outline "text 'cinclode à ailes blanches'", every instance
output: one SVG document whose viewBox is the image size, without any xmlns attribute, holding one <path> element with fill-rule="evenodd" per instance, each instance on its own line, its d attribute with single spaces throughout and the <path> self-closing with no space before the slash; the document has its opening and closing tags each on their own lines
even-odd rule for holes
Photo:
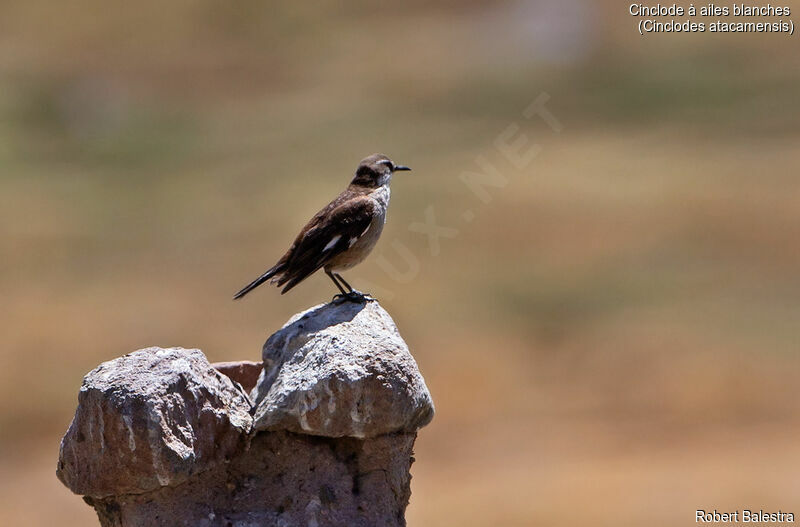
<svg viewBox="0 0 800 527">
<path fill-rule="evenodd" d="M 794 35 L 794 24 L 791 18 L 792 11 L 789 6 L 757 5 L 739 3 L 729 4 L 719 4 L 715 3 L 680 5 L 674 3 L 649 5 L 639 3 L 629 5 L 629 15 L 640 18 L 638 25 L 639 34 L 658 33 L 781 33 Z M 704 20 L 695 20 L 700 16 Z"/>
</svg>

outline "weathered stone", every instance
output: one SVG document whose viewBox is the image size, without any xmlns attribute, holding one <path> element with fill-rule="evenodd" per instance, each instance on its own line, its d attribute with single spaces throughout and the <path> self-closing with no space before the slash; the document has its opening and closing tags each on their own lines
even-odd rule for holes
<svg viewBox="0 0 800 527">
<path fill-rule="evenodd" d="M 148 348 L 103 364 L 85 376 L 75 417 L 62 442 L 57 476 L 74 492 L 83 494 L 104 527 L 147 526 L 233 526 L 402 527 L 410 493 L 412 451 L 417 429 L 431 421 L 434 407 L 417 366 L 388 314 L 375 303 L 362 304 L 344 303 L 319 306 L 297 316 L 268 340 L 263 352 L 266 366 L 245 362 L 210 365 L 199 350 Z M 254 435 L 250 410 L 257 410 L 263 430 Z M 256 383 L 252 392 L 261 404 L 256 409 L 243 391 Z"/>
<path fill-rule="evenodd" d="M 414 431 L 430 422 L 434 411 L 432 400 L 416 363 L 388 313 L 375 302 L 360 303 L 342 302 L 321 305 L 294 316 L 284 327 L 269 338 L 263 348 L 264 369 L 251 396 L 256 406 L 254 427 L 258 430 L 283 430 L 321 436 L 366 438 L 403 431 Z"/>
<path fill-rule="evenodd" d="M 234 381 L 239 383 L 243 387 L 245 391 L 250 392 L 255 386 L 263 368 L 263 362 L 245 361 L 235 361 L 233 362 L 226 362 L 212 363 L 213 367 Z"/>
<path fill-rule="evenodd" d="M 227 464 L 221 464 L 174 487 L 163 487 L 144 494 L 116 496 L 87 500 L 97 511 L 103 527 L 139 526 L 276 527 L 310 526 L 327 527 L 399 527 L 405 525 L 404 512 L 410 497 L 410 470 L 415 433 L 386 435 L 371 439 L 327 438 L 280 432 L 261 432 L 253 438 L 250 447 Z"/>
<path fill-rule="evenodd" d="M 228 378 L 213 368 L 199 350 L 147 348 L 102 364 L 85 376 L 78 398 L 79 405 L 72 423 L 62 440 L 57 475 L 73 492 L 99 498 L 114 495 L 141 493 L 184 482 L 191 476 L 228 460 L 245 447 L 252 422 L 246 397 Z"/>
</svg>

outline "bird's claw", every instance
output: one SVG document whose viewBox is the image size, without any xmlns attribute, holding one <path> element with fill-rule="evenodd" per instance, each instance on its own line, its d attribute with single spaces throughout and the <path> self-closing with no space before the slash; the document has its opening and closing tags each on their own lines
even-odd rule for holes
<svg viewBox="0 0 800 527">
<path fill-rule="evenodd" d="M 345 294 L 341 293 L 337 294 L 333 297 L 331 302 L 335 304 L 347 301 L 357 303 L 364 303 L 368 302 L 377 301 L 377 299 L 368 294 L 355 290 L 353 290 Z"/>
</svg>

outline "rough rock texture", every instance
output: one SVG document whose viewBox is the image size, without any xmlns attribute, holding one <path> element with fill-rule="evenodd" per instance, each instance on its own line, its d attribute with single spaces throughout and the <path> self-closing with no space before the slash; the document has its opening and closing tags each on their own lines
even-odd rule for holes
<svg viewBox="0 0 800 527">
<path fill-rule="evenodd" d="M 273 526 L 364 527 L 405 525 L 404 512 L 410 497 L 410 478 L 411 452 L 416 434 L 399 434 L 364 440 L 348 438 L 332 439 L 281 432 L 256 434 L 249 449 L 226 465 L 221 465 L 176 487 L 166 487 L 149 493 L 87 500 L 97 511 L 102 525 L 106 527 L 136 526 L 239 527 Z"/>
<path fill-rule="evenodd" d="M 431 420 L 434 408 L 418 368 L 388 315 L 376 303 L 344 304 L 320 306 L 296 316 L 268 341 L 264 351 L 265 364 L 241 362 L 210 365 L 200 350 L 148 348 L 102 364 L 85 377 L 75 417 L 62 442 L 57 476 L 96 509 L 102 526 L 204 526 L 245 527 L 268 526 L 402 526 L 410 494 L 410 467 L 416 430 Z M 244 391 L 254 385 L 259 371 L 258 384 L 252 391 L 261 401 L 257 409 Z M 251 414 L 257 410 L 263 430 L 255 431 Z"/>
<path fill-rule="evenodd" d="M 229 379 L 214 369 L 199 350 L 147 348 L 102 364 L 85 377 L 78 398 L 78 408 L 72 423 L 62 441 L 57 474 L 60 480 L 75 493 L 98 497 L 129 493 L 139 493 L 184 482 L 190 477 L 232 457 L 245 446 L 247 434 L 251 427 L 250 406 L 243 394 Z"/>
<path fill-rule="evenodd" d="M 388 313 L 376 302 L 359 303 L 344 302 L 320 305 L 294 316 L 284 327 L 269 338 L 263 348 L 264 369 L 251 398 L 256 406 L 254 427 L 258 430 L 284 430 L 320 436 L 365 438 L 402 431 L 414 431 L 430 422 L 434 412 L 432 400 L 416 363 Z"/>
</svg>

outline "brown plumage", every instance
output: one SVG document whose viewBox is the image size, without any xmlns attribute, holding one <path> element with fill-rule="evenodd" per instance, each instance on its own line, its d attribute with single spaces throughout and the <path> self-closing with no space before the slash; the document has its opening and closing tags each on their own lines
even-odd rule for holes
<svg viewBox="0 0 800 527">
<path fill-rule="evenodd" d="M 308 222 L 295 239 L 293 244 L 276 264 L 255 280 L 237 292 L 233 299 L 239 299 L 268 280 L 279 287 L 283 286 L 281 293 L 285 293 L 322 267 L 344 296 L 351 298 L 363 298 L 363 294 L 353 290 L 338 273 L 363 261 L 375 245 L 383 228 L 390 195 L 389 184 L 394 171 L 411 170 L 407 167 L 395 165 L 387 156 L 374 154 L 362 160 L 351 183 L 340 195 L 321 210 Z"/>
</svg>

